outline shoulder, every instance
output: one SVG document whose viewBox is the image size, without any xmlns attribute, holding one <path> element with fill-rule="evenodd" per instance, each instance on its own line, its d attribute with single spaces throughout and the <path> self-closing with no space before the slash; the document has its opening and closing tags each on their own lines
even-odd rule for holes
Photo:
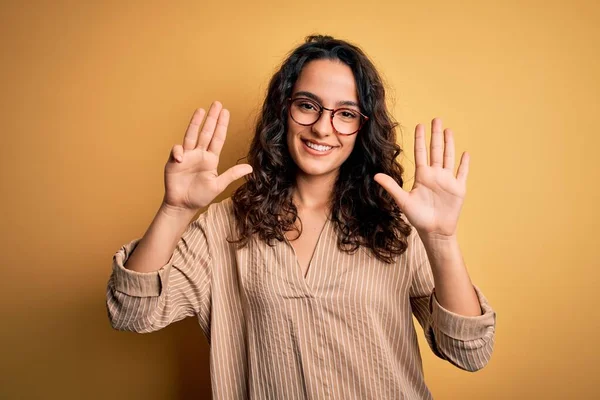
<svg viewBox="0 0 600 400">
<path fill-rule="evenodd" d="M 406 225 L 410 228 L 410 231 L 407 235 L 401 232 L 397 233 L 404 238 L 406 245 L 405 251 L 400 255 L 399 260 L 401 264 L 406 264 L 410 269 L 414 269 L 416 264 L 421 264 L 426 256 L 423 244 L 415 227 L 410 222 L 404 213 L 402 213 L 401 218 Z"/>
<path fill-rule="evenodd" d="M 218 202 L 214 202 L 209 205 L 207 211 L 213 213 L 221 213 L 233 216 L 233 202 L 230 196 Z"/>
<path fill-rule="evenodd" d="M 408 220 L 403 213 L 402 217 L 407 224 L 411 229 L 410 234 L 406 238 L 407 244 L 407 248 L 403 255 L 408 263 L 411 270 L 412 269 L 417 269 L 429 264 L 428 256 L 426 250 L 422 241 L 416 229 Z"/>
<path fill-rule="evenodd" d="M 233 203 L 230 197 L 225 198 L 225 199 L 218 202 L 214 202 L 209 205 L 205 212 L 200 215 L 203 216 L 208 220 L 214 221 L 217 220 L 223 223 L 228 223 L 234 219 Z"/>
<path fill-rule="evenodd" d="M 208 230 L 214 232 L 218 232 L 222 234 L 228 235 L 234 231 L 234 226 L 235 218 L 233 208 L 233 203 L 230 197 L 228 197 L 221 201 L 211 203 L 206 210 L 199 216 L 198 221 Z"/>
</svg>

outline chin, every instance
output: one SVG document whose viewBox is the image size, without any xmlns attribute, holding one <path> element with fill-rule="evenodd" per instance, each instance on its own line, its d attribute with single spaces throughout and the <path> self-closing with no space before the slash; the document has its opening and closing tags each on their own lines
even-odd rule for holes
<svg viewBox="0 0 600 400">
<path fill-rule="evenodd" d="M 297 154 L 292 157 L 294 161 L 298 168 L 298 173 L 307 176 L 321 177 L 326 176 L 333 175 L 337 175 L 339 171 L 340 165 L 334 162 L 336 160 L 315 160 L 310 157 L 306 157 Z"/>
<path fill-rule="evenodd" d="M 312 176 L 317 177 L 322 176 L 337 175 L 339 171 L 339 167 L 331 168 L 327 168 L 322 166 L 306 165 L 311 163 L 301 163 L 298 167 L 298 172 L 306 176 Z"/>
</svg>

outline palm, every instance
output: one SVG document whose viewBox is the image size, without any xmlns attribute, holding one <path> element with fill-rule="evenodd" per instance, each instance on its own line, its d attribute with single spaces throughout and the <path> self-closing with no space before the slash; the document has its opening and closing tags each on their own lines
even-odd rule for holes
<svg viewBox="0 0 600 400">
<path fill-rule="evenodd" d="M 419 124 L 415 130 L 415 182 L 410 192 L 406 192 L 389 176 L 382 174 L 377 174 L 376 179 L 394 198 L 410 222 L 421 234 L 451 236 L 455 234 L 458 220 L 466 192 L 466 180 L 468 172 L 468 155 L 464 152 L 456 178 L 453 173 L 454 165 L 454 145 L 452 132 L 448 129 L 442 134 L 440 119 L 433 119 L 432 124 L 431 152 L 430 163 L 427 162 L 427 151 L 425 141 L 424 128 Z"/>
<path fill-rule="evenodd" d="M 220 154 L 226 135 L 229 119 L 229 113 L 216 101 L 211 107 L 208 115 L 199 135 L 199 131 L 205 112 L 201 109 L 196 110 L 186 133 L 183 146 L 178 145 L 173 148 L 172 154 L 165 166 L 165 194 L 163 202 L 173 208 L 196 210 L 207 205 L 234 180 L 252 171 L 248 164 L 236 165 L 219 176 L 217 170 Z"/>
<path fill-rule="evenodd" d="M 167 203 L 174 205 L 178 203 L 182 206 L 188 208 L 201 208 L 203 204 L 208 204 L 213 200 L 209 198 L 208 194 L 218 192 L 217 185 L 218 172 L 217 174 L 218 157 L 210 152 L 198 149 L 194 149 L 186 152 L 182 164 L 175 164 L 169 169 L 165 168 L 165 185 L 167 194 L 166 199 Z"/>
</svg>

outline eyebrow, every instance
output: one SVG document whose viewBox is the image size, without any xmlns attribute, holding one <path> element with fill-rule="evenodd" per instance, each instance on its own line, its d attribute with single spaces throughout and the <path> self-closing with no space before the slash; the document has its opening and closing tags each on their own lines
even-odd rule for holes
<svg viewBox="0 0 600 400">
<path fill-rule="evenodd" d="M 294 98 L 296 96 L 304 96 L 312 99 L 320 103 L 321 104 L 323 103 L 322 99 L 318 96 L 310 92 L 304 91 L 299 91 L 294 94 Z M 358 108 L 360 108 L 360 107 L 357 102 L 348 100 L 343 100 L 345 101 L 339 101 L 336 103 L 336 107 L 343 106 L 354 106 Z"/>
</svg>

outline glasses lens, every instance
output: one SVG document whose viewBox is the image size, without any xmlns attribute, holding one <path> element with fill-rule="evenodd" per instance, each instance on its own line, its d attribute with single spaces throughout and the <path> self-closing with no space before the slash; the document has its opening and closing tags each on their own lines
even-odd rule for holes
<svg viewBox="0 0 600 400">
<path fill-rule="evenodd" d="M 362 118 L 361 114 L 354 110 L 350 109 L 340 109 L 335 112 L 333 119 L 333 124 L 335 129 L 341 134 L 352 134 L 358 131 L 362 123 Z"/>
<path fill-rule="evenodd" d="M 319 118 L 321 114 L 321 106 L 316 102 L 312 100 L 304 98 L 297 98 L 292 101 L 290 111 L 292 119 L 299 124 L 308 126 L 314 124 Z M 363 117 L 358 111 L 351 109 L 343 108 L 336 111 L 333 117 L 333 125 L 336 131 L 340 134 L 349 135 L 357 132 L 363 123 Z"/>
<path fill-rule="evenodd" d="M 291 106 L 291 115 L 293 120 L 298 123 L 304 125 L 310 125 L 316 122 L 320 115 L 320 109 L 319 105 L 315 102 L 307 99 L 300 98 L 292 101 Z"/>
</svg>

